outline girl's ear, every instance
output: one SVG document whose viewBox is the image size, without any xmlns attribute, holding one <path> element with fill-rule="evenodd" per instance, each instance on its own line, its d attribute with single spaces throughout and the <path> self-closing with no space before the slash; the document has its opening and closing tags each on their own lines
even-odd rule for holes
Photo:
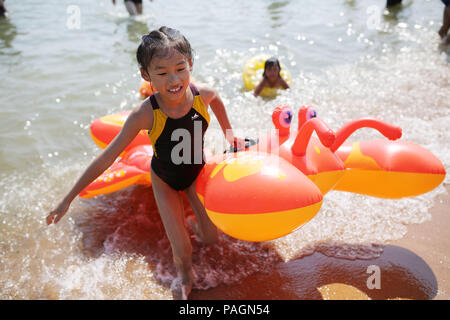
<svg viewBox="0 0 450 320">
<path fill-rule="evenodd" d="M 141 68 L 140 69 L 141 77 L 145 80 L 149 82 L 151 82 L 151 81 L 150 77 L 148 73 L 145 69 Z"/>
</svg>

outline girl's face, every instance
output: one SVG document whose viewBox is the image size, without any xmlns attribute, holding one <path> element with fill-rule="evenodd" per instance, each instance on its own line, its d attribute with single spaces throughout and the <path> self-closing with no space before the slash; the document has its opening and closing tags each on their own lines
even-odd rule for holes
<svg viewBox="0 0 450 320">
<path fill-rule="evenodd" d="M 279 78 L 278 77 L 279 71 L 280 71 L 277 65 L 271 65 L 267 67 L 265 71 L 266 76 L 270 81 L 274 81 Z"/>
<path fill-rule="evenodd" d="M 172 100 L 180 99 L 185 93 L 190 81 L 190 72 L 192 69 L 192 61 L 188 61 L 187 57 L 174 49 L 169 49 L 166 55 L 162 56 L 155 56 L 153 57 L 149 67 L 147 68 L 149 77 L 148 81 L 150 80 L 157 91 L 165 98 Z"/>
</svg>

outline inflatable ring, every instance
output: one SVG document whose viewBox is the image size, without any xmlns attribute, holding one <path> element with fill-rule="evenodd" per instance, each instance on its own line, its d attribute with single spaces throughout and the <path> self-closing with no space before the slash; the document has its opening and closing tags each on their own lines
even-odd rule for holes
<svg viewBox="0 0 450 320">
<path fill-rule="evenodd" d="M 262 78 L 264 70 L 265 61 L 271 57 L 268 55 L 261 54 L 253 57 L 246 62 L 243 69 L 243 79 L 244 85 L 247 90 L 254 90 Z M 262 91 L 260 92 L 260 96 L 267 97 L 272 97 L 277 94 L 278 88 L 274 88 L 264 87 Z M 284 64 L 280 61 L 281 69 L 280 74 L 285 81 L 290 84 L 291 80 L 291 76 L 288 70 Z"/>
</svg>

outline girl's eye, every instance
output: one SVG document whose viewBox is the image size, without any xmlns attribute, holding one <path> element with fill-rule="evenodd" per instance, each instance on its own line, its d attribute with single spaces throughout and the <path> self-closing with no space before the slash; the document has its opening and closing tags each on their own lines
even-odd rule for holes
<svg viewBox="0 0 450 320">
<path fill-rule="evenodd" d="M 162 76 L 166 75 L 166 73 L 160 73 L 156 75 Z"/>
<path fill-rule="evenodd" d="M 315 110 L 313 109 L 308 109 L 306 116 L 306 119 L 309 120 L 313 118 L 316 118 L 317 116 L 317 114 Z"/>
<path fill-rule="evenodd" d="M 180 72 L 186 70 L 184 69 L 186 68 L 181 68 L 177 70 Z"/>
</svg>

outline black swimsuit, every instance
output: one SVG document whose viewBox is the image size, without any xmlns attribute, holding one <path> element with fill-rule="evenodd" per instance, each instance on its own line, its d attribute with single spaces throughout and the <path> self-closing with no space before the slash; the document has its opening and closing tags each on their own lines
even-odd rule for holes
<svg viewBox="0 0 450 320">
<path fill-rule="evenodd" d="M 194 96 L 194 102 L 189 112 L 181 118 L 171 118 L 164 114 L 160 108 L 153 94 L 150 98 L 153 110 L 153 129 L 148 133 L 152 144 L 154 153 L 151 164 L 152 171 L 171 187 L 178 191 L 188 188 L 195 180 L 205 164 L 203 149 L 204 143 L 204 135 L 209 124 L 210 118 L 205 105 L 198 91 L 194 85 L 190 83 L 190 88 Z"/>
</svg>

